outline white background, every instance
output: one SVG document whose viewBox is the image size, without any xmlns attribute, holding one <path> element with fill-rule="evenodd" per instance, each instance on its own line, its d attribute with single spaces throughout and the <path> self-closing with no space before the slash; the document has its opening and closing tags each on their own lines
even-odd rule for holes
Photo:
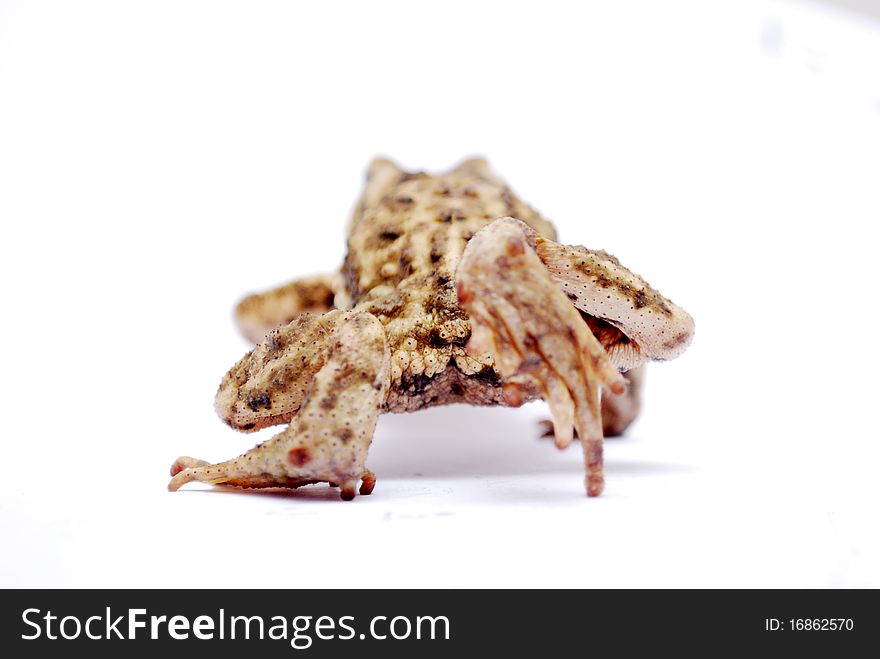
<svg viewBox="0 0 880 659">
<path fill-rule="evenodd" d="M 0 221 L 2 225 L 2 477 L 0 481 L 0 586 L 782 587 L 879 586 L 876 224 L 880 216 L 880 24 L 819 5 L 753 2 L 494 3 L 445 1 L 436 3 L 0 2 Z M 607 442 L 607 492 L 599 500 L 584 497 L 580 449 L 559 452 L 538 437 L 537 422 L 548 414 L 541 402 L 516 410 L 452 407 L 381 419 L 368 463 L 380 478 L 374 495 L 342 504 L 336 491 L 317 486 L 284 496 L 193 487 L 167 494 L 168 465 L 181 453 L 219 461 L 249 449 L 255 438 L 230 431 L 215 417 L 211 402 L 221 375 L 248 349 L 231 324 L 231 308 L 240 295 L 299 275 L 335 269 L 343 257 L 344 228 L 369 158 L 381 152 L 412 168 L 443 169 L 468 154 L 483 153 L 520 194 L 556 223 L 562 240 L 609 250 L 696 317 L 697 339 L 683 358 L 650 368 L 643 416 L 624 439 Z"/>
</svg>

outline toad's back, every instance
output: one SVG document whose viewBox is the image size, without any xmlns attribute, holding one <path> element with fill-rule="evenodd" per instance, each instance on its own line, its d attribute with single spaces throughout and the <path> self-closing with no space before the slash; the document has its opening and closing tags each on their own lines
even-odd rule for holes
<svg viewBox="0 0 880 659">
<path fill-rule="evenodd" d="M 455 271 L 467 242 L 478 230 L 498 217 L 511 216 L 520 219 L 548 238 L 556 237 L 552 225 L 514 195 L 508 187 L 490 171 L 484 160 L 475 159 L 466 161 L 446 174 L 406 173 L 389 161 L 377 160 L 371 165 L 365 190 L 352 218 L 343 273 L 350 305 L 375 315 L 384 325 L 392 355 L 391 367 L 392 385 L 417 392 L 427 380 L 443 372 L 452 359 L 464 375 L 479 373 L 491 362 L 466 356 L 463 347 L 471 333 L 466 313 L 459 308 L 454 285 Z"/>
</svg>

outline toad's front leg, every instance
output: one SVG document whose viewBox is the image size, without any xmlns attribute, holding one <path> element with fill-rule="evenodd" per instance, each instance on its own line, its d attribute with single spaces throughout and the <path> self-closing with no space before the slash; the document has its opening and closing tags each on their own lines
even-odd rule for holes
<svg viewBox="0 0 880 659">
<path fill-rule="evenodd" d="M 343 500 L 353 499 L 359 479 L 361 494 L 369 494 L 375 484 L 375 476 L 364 466 L 381 407 L 385 401 L 389 384 L 389 351 L 381 323 L 371 314 L 335 311 L 320 317 L 306 316 L 272 333 L 227 374 L 218 394 L 217 407 L 230 425 L 246 430 L 290 420 L 286 430 L 237 458 L 216 464 L 183 457 L 174 462 L 169 490 L 175 490 L 187 482 L 196 481 L 250 488 L 295 487 L 320 482 L 339 484 Z"/>
<path fill-rule="evenodd" d="M 626 386 L 605 352 L 571 303 L 552 278 L 528 242 L 520 221 L 504 219 L 494 222 L 473 237 L 465 250 L 456 275 L 459 302 L 469 313 L 472 325 L 472 337 L 468 345 L 468 351 L 490 354 L 503 378 L 524 377 L 536 383 L 551 410 L 557 444 L 561 447 L 569 445 L 576 427 L 584 448 L 587 493 L 597 497 L 603 490 L 602 432 L 600 412 L 600 389 L 603 385 L 620 392 Z"/>
<path fill-rule="evenodd" d="M 606 391 L 601 398 L 601 414 L 604 438 L 622 436 L 627 429 L 637 418 L 641 408 L 641 394 L 643 386 L 645 366 L 640 366 L 622 374 L 626 382 L 626 391 L 619 395 L 607 395 Z M 543 432 L 542 437 L 554 437 L 554 430 L 552 421 L 541 421 Z"/>
<path fill-rule="evenodd" d="M 501 218 L 482 229 L 468 243 L 455 276 L 459 301 L 471 316 L 472 336 L 467 348 L 470 352 L 491 354 L 501 375 L 507 380 L 511 403 L 517 402 L 516 382 L 527 381 L 538 388 L 550 407 L 557 445 L 562 449 L 571 443 L 576 428 L 584 451 L 587 495 L 599 495 L 604 488 L 600 396 L 602 386 L 615 395 L 625 392 L 625 383 L 617 368 L 633 368 L 646 359 L 669 359 L 681 352 L 688 345 L 694 328 L 690 316 L 654 291 L 637 275 L 625 269 L 610 255 L 546 240 L 515 218 Z"/>
</svg>

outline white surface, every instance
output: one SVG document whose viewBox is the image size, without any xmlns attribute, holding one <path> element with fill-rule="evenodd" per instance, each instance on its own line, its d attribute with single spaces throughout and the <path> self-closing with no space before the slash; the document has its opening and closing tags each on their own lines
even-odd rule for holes
<svg viewBox="0 0 880 659">
<path fill-rule="evenodd" d="M 880 586 L 876 413 L 877 239 L 880 169 L 880 27 L 818 5 L 676 2 L 589 5 L 490 3 L 0 3 L 0 216 L 3 228 L 3 477 L 0 483 L 0 586 L 735 586 Z M 370 156 L 386 152 L 407 166 L 441 169 L 477 151 L 486 154 L 520 194 L 556 222 L 563 240 L 608 249 L 695 315 L 698 338 L 682 359 L 650 369 L 644 415 L 626 439 L 607 442 L 607 494 L 592 501 L 583 496 L 580 452 L 559 452 L 536 435 L 543 404 L 512 411 L 452 407 L 381 419 L 369 462 L 380 478 L 375 494 L 346 505 L 324 487 L 278 497 L 194 489 L 166 493 L 167 468 L 179 453 L 223 460 L 253 445 L 215 419 L 211 401 L 220 376 L 246 349 L 229 316 L 240 294 L 341 263 L 345 224 Z"/>
</svg>

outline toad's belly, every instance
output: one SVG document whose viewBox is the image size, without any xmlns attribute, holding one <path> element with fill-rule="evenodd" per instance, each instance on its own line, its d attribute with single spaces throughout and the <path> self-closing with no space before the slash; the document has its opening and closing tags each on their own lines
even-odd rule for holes
<svg viewBox="0 0 880 659">
<path fill-rule="evenodd" d="M 530 383 L 526 382 L 517 387 L 517 400 L 513 401 L 505 396 L 501 380 L 493 368 L 489 367 L 475 374 L 466 375 L 451 361 L 447 368 L 432 377 L 424 376 L 405 376 L 396 385 L 392 383 L 383 411 L 393 413 L 413 412 L 430 407 L 458 403 L 480 406 L 514 406 L 539 398 L 538 393 Z"/>
</svg>

